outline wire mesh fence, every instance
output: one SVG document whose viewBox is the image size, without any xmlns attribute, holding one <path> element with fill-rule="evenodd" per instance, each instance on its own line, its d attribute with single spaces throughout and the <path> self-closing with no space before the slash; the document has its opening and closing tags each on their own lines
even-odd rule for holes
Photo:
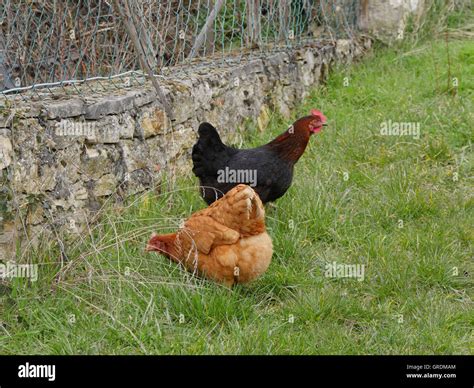
<svg viewBox="0 0 474 388">
<path fill-rule="evenodd" d="M 128 0 L 4 0 L 0 5 L 0 93 L 5 95 L 29 89 L 70 85 L 90 79 L 114 79 L 125 75 L 132 78 L 141 72 L 158 74 L 177 65 L 185 65 L 199 58 L 210 57 L 215 64 L 230 58 L 240 58 L 250 52 L 258 51 L 263 52 L 277 48 L 294 47 L 306 41 L 327 37 L 334 38 L 351 36 L 357 27 L 360 0 L 171 0 L 167 1 L 151 0 L 136 1 Z M 129 86 L 128 82 L 120 82 L 120 88 Z"/>
</svg>

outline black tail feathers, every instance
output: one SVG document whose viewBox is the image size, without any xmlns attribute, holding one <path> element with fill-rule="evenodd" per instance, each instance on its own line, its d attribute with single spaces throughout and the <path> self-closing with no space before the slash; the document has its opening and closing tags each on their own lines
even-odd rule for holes
<svg viewBox="0 0 474 388">
<path fill-rule="evenodd" d="M 225 159 L 225 153 L 227 148 L 222 142 L 218 133 L 215 127 L 208 123 L 206 122 L 200 124 L 198 131 L 199 138 L 192 150 L 192 158 L 194 166 L 193 171 L 197 177 L 203 177 L 207 175 L 214 176 L 216 173 L 217 166 L 219 163 L 220 159 Z"/>
<path fill-rule="evenodd" d="M 198 145 L 200 142 L 205 147 L 213 147 L 218 146 L 223 144 L 217 131 L 216 128 L 209 123 L 205 122 L 200 124 L 198 131 L 199 137 Z"/>
</svg>

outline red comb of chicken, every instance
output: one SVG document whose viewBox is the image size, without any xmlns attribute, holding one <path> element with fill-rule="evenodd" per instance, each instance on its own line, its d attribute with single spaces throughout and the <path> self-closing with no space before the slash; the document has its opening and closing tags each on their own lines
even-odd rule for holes
<svg viewBox="0 0 474 388">
<path fill-rule="evenodd" d="M 316 109 L 312 109 L 310 112 L 311 115 L 320 118 L 321 122 L 325 123 L 327 122 L 327 118 L 326 117 L 323 113 Z"/>
</svg>

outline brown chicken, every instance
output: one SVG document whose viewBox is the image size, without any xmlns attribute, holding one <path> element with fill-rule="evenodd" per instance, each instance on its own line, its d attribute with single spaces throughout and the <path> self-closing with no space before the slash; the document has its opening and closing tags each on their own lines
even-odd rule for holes
<svg viewBox="0 0 474 388">
<path fill-rule="evenodd" d="M 230 286 L 236 283 L 245 283 L 255 279 L 266 271 L 271 261 L 273 250 L 271 238 L 266 231 L 264 216 L 265 212 L 260 198 L 250 186 L 239 184 L 210 206 L 193 214 L 176 233 L 161 235 L 152 234 L 145 250 L 159 252 L 176 262 L 182 264 L 189 271 Z"/>
</svg>

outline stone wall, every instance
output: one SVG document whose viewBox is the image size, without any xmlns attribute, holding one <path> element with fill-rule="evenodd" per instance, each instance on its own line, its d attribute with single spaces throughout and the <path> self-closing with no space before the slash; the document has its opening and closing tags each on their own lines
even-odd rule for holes
<svg viewBox="0 0 474 388">
<path fill-rule="evenodd" d="M 201 62 L 174 69 L 159 81 L 172 105 L 172 118 L 167 116 L 150 82 L 137 86 L 118 85 L 114 82 L 100 83 L 90 92 L 87 85 L 61 88 L 52 91 L 15 96 L 1 102 L 0 111 L 0 260 L 11 260 L 15 255 L 15 241 L 30 243 L 40 236 L 44 236 L 60 230 L 80 234 L 86 220 L 93 221 L 106 200 L 120 201 L 128 196 L 155 187 L 160 181 L 163 171 L 173 174 L 190 170 L 190 153 L 199 123 L 205 120 L 213 123 L 226 140 L 249 119 L 263 129 L 267 123 L 269 110 L 277 110 L 285 116 L 307 96 L 310 90 L 324 80 L 330 67 L 337 62 L 349 63 L 361 55 L 371 45 L 369 40 L 352 41 L 340 40 L 331 42 L 319 42 L 292 50 L 278 51 L 225 61 Z"/>
<path fill-rule="evenodd" d="M 409 18 L 413 17 L 416 21 L 420 21 L 426 9 L 425 0 L 361 0 L 361 7 L 359 19 L 359 27 L 363 30 L 368 32 L 378 39 L 387 43 L 403 39 Z"/>
</svg>

